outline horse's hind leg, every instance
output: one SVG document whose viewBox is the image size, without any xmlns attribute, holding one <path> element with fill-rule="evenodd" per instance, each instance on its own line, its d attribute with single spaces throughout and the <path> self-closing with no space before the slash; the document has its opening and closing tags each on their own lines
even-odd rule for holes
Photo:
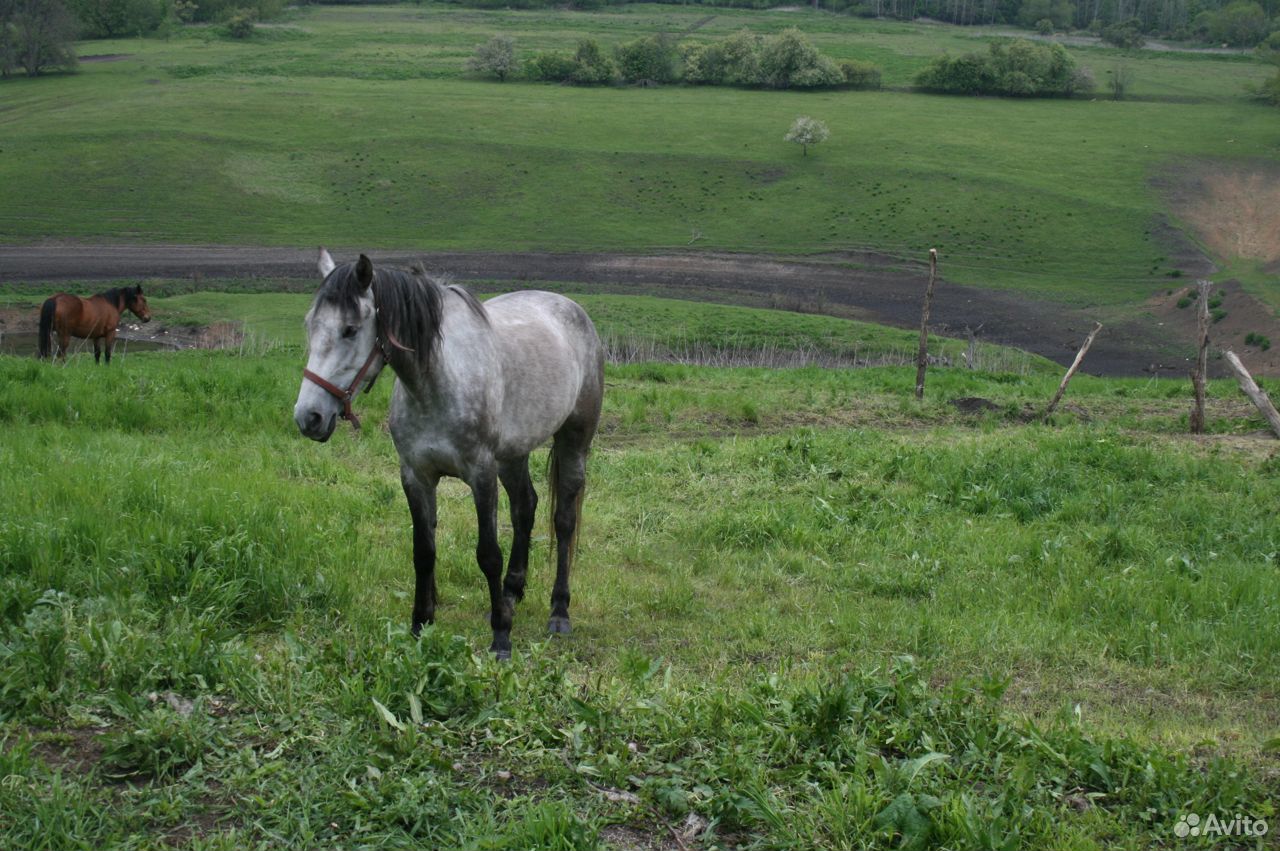
<svg viewBox="0 0 1280 851">
<path fill-rule="evenodd" d="M 512 547 L 504 583 L 504 594 L 509 604 L 513 606 L 523 598 L 526 583 L 530 542 L 538 498 L 530 477 L 527 456 L 499 466 L 499 477 L 508 495 L 513 533 Z"/>
<path fill-rule="evenodd" d="M 408 502 L 413 526 L 413 551 L 415 575 L 415 591 L 411 625 L 412 635 L 419 635 L 423 624 L 433 623 L 437 598 L 435 578 L 436 546 L 435 533 L 437 520 L 436 503 L 436 481 L 423 482 L 409 467 L 402 465 L 401 472 L 402 486 Z"/>
<path fill-rule="evenodd" d="M 567 425 L 556 434 L 551 452 L 550 469 L 550 488 L 552 492 L 552 520 L 556 536 L 557 558 L 556 576 L 551 596 L 551 609 L 548 630 L 554 634 L 568 634 L 571 629 L 568 609 L 570 601 L 570 568 L 576 545 L 576 535 L 585 488 L 585 464 L 589 449 L 591 433 Z"/>
<path fill-rule="evenodd" d="M 64 362 L 66 361 L 69 348 L 70 338 L 70 333 L 63 330 L 58 330 L 58 357 Z"/>
</svg>

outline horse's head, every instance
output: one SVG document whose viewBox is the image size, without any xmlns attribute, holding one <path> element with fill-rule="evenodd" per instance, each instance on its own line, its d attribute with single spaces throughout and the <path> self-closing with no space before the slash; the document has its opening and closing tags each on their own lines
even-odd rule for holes
<svg viewBox="0 0 1280 851">
<path fill-rule="evenodd" d="M 151 320 L 151 313 L 146 299 L 142 291 L 142 286 L 132 288 L 124 288 L 125 303 L 125 307 L 132 312 L 144 323 Z"/>
<path fill-rule="evenodd" d="M 350 420 L 356 428 L 360 426 L 351 409 L 351 399 L 362 390 L 370 388 L 385 363 L 378 340 L 376 313 L 372 288 L 374 271 L 371 261 L 364 254 L 354 263 L 337 266 L 327 251 L 321 248 L 318 266 L 324 281 L 305 319 L 308 345 L 308 359 L 294 411 L 294 419 L 303 435 L 324 442 L 333 434 L 339 416 Z"/>
</svg>

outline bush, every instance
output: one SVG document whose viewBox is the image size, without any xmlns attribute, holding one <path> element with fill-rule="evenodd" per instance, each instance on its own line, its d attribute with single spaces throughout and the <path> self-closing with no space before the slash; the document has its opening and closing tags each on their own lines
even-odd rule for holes
<svg viewBox="0 0 1280 851">
<path fill-rule="evenodd" d="M 1219 10 L 1202 12 L 1192 21 L 1192 31 L 1198 37 L 1207 41 L 1238 46 L 1254 46 L 1269 38 L 1271 27 L 1269 18 L 1262 6 L 1252 0 L 1235 0 Z"/>
<path fill-rule="evenodd" d="M 685 81 L 692 84 L 718 85 L 726 83 L 726 60 L 723 45 L 719 43 L 690 42 L 681 46 L 681 50 Z"/>
<path fill-rule="evenodd" d="M 496 75 L 499 81 L 504 81 L 518 67 L 515 55 L 515 42 L 511 37 L 504 35 L 495 35 L 487 42 L 477 46 L 475 53 L 467 62 L 468 70 Z"/>
<path fill-rule="evenodd" d="M 1267 350 L 1270 346 L 1270 342 L 1269 338 L 1261 334 L 1255 332 L 1251 332 L 1246 335 L 1245 340 L 1246 345 L 1258 346 L 1263 351 Z"/>
<path fill-rule="evenodd" d="M 843 75 L 833 61 L 823 56 L 819 52 L 798 29 L 788 28 L 781 33 L 765 40 L 759 53 L 760 83 L 773 88 L 808 88 L 837 85 L 843 82 Z"/>
<path fill-rule="evenodd" d="M 760 60 L 761 38 L 744 29 L 726 38 L 721 44 L 721 53 L 723 64 L 723 83 L 730 85 L 754 85 L 761 82 Z"/>
<path fill-rule="evenodd" d="M 1036 22 L 1035 27 L 1036 30 L 1039 35 L 1046 36 L 1052 35 L 1054 31 L 1054 25 L 1052 20 L 1048 18 L 1043 18 Z"/>
<path fill-rule="evenodd" d="M 1252 91 L 1255 97 L 1259 100 L 1265 103 L 1276 106 L 1280 106 L 1280 70 L 1276 70 L 1278 71 Z"/>
<path fill-rule="evenodd" d="M 671 83 L 677 79 L 676 60 L 676 53 L 670 39 L 663 35 L 652 35 L 621 44 L 615 51 L 617 67 L 622 79 L 631 82 Z"/>
<path fill-rule="evenodd" d="M 1103 28 L 1100 38 L 1106 43 L 1124 49 L 1139 49 L 1145 45 L 1145 38 L 1142 32 L 1140 21 L 1134 17 Z"/>
<path fill-rule="evenodd" d="M 973 53 L 953 58 L 945 55 L 934 59 L 915 77 L 915 85 L 924 90 L 955 94 L 996 94 L 1016 96 L 1066 96 L 1091 90 L 1095 84 L 1088 70 L 1078 67 L 1064 48 L 1057 44 L 1036 44 L 1023 39 L 1016 40 L 991 42 L 987 54 Z"/>
<path fill-rule="evenodd" d="M 568 82 L 572 77 L 577 67 L 576 63 L 573 57 L 566 54 L 553 52 L 538 53 L 525 62 L 525 72 L 528 79 L 536 81 L 553 82 Z"/>
<path fill-rule="evenodd" d="M 81 34 L 82 38 L 105 38 L 149 34 L 157 30 L 169 15 L 170 7 L 168 0 L 74 0 L 69 5 L 82 24 Z"/>
<path fill-rule="evenodd" d="M 611 83 L 618 77 L 618 71 L 614 62 L 602 52 L 597 42 L 592 39 L 584 39 L 579 41 L 578 47 L 574 57 L 574 70 L 570 79 L 575 83 L 582 85 L 595 85 Z"/>
<path fill-rule="evenodd" d="M 7 76 L 19 68 L 32 77 L 52 68 L 71 70 L 77 66 L 77 57 L 74 45 L 78 23 L 74 14 L 61 0 L 0 0 L 0 76 Z"/>
<path fill-rule="evenodd" d="M 1067 29 L 1073 24 L 1075 13 L 1075 6 L 1068 0 L 1023 0 L 1017 15 L 1017 22 L 1023 27 L 1040 29 L 1044 21 L 1048 21 L 1051 33 L 1053 29 Z"/>
<path fill-rule="evenodd" d="M 839 65 L 845 84 L 856 89 L 880 89 L 882 84 L 882 73 L 879 67 L 870 62 L 858 60 L 844 60 Z"/>
<path fill-rule="evenodd" d="M 1123 100 L 1133 81 L 1133 74 L 1127 65 L 1121 64 L 1114 67 L 1108 74 L 1107 84 L 1114 100 Z M 1179 270 L 1170 273 L 1170 277 L 1178 277 L 1182 274 Z"/>
<path fill-rule="evenodd" d="M 256 10 L 250 9 L 237 9 L 232 12 L 227 21 L 227 32 L 232 38 L 241 39 L 249 38 L 254 33 L 257 16 Z"/>
</svg>

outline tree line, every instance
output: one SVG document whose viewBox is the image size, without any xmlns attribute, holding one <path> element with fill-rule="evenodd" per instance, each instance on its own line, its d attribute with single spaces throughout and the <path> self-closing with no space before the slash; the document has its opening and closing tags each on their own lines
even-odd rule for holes
<svg viewBox="0 0 1280 851">
<path fill-rule="evenodd" d="M 676 43 L 664 34 L 641 37 L 617 46 L 610 55 L 593 39 L 582 39 L 575 52 L 540 52 L 520 61 L 513 38 L 499 34 L 478 47 L 466 66 L 470 71 L 495 76 L 501 81 L 517 77 L 534 81 L 592 85 L 623 83 L 652 84 L 730 85 L 779 89 L 798 88 L 881 88 L 881 70 L 871 63 L 853 60 L 838 63 L 823 55 L 799 29 L 790 28 L 774 36 L 760 36 L 744 30 L 717 41 Z M 989 94 L 1026 97 L 1066 97 L 1091 91 L 1095 84 L 1091 72 L 1077 64 L 1062 45 L 1037 43 L 1022 39 L 992 41 L 986 52 L 937 57 L 914 77 L 917 89 L 946 94 Z"/>
<path fill-rule="evenodd" d="M 837 62 L 821 53 L 800 30 L 791 27 L 774 36 L 761 36 L 744 30 L 717 41 L 679 41 L 666 34 L 646 36 L 621 44 L 608 53 L 593 39 L 582 39 L 573 53 L 552 51 L 535 54 L 520 62 L 516 57 L 513 39 L 499 35 L 479 47 L 467 66 L 473 71 L 493 74 L 501 80 L 518 75 L 534 81 L 596 85 L 619 83 L 651 84 L 731 85 L 779 89 L 833 87 L 873 89 L 881 87 L 881 70 L 871 63 L 855 60 Z"/>
</svg>

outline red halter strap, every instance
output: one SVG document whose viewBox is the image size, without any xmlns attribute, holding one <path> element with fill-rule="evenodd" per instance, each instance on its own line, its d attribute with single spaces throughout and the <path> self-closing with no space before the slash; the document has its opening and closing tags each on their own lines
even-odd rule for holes
<svg viewBox="0 0 1280 851">
<path fill-rule="evenodd" d="M 375 343 L 374 347 L 353 380 L 350 386 L 344 390 L 308 369 L 303 370 L 303 378 L 311 381 L 339 400 L 343 406 L 341 418 L 350 422 L 355 430 L 360 430 L 361 426 L 359 419 L 352 409 L 352 399 L 357 392 L 365 376 L 377 357 L 381 357 L 385 360 L 380 343 Z"/>
</svg>

